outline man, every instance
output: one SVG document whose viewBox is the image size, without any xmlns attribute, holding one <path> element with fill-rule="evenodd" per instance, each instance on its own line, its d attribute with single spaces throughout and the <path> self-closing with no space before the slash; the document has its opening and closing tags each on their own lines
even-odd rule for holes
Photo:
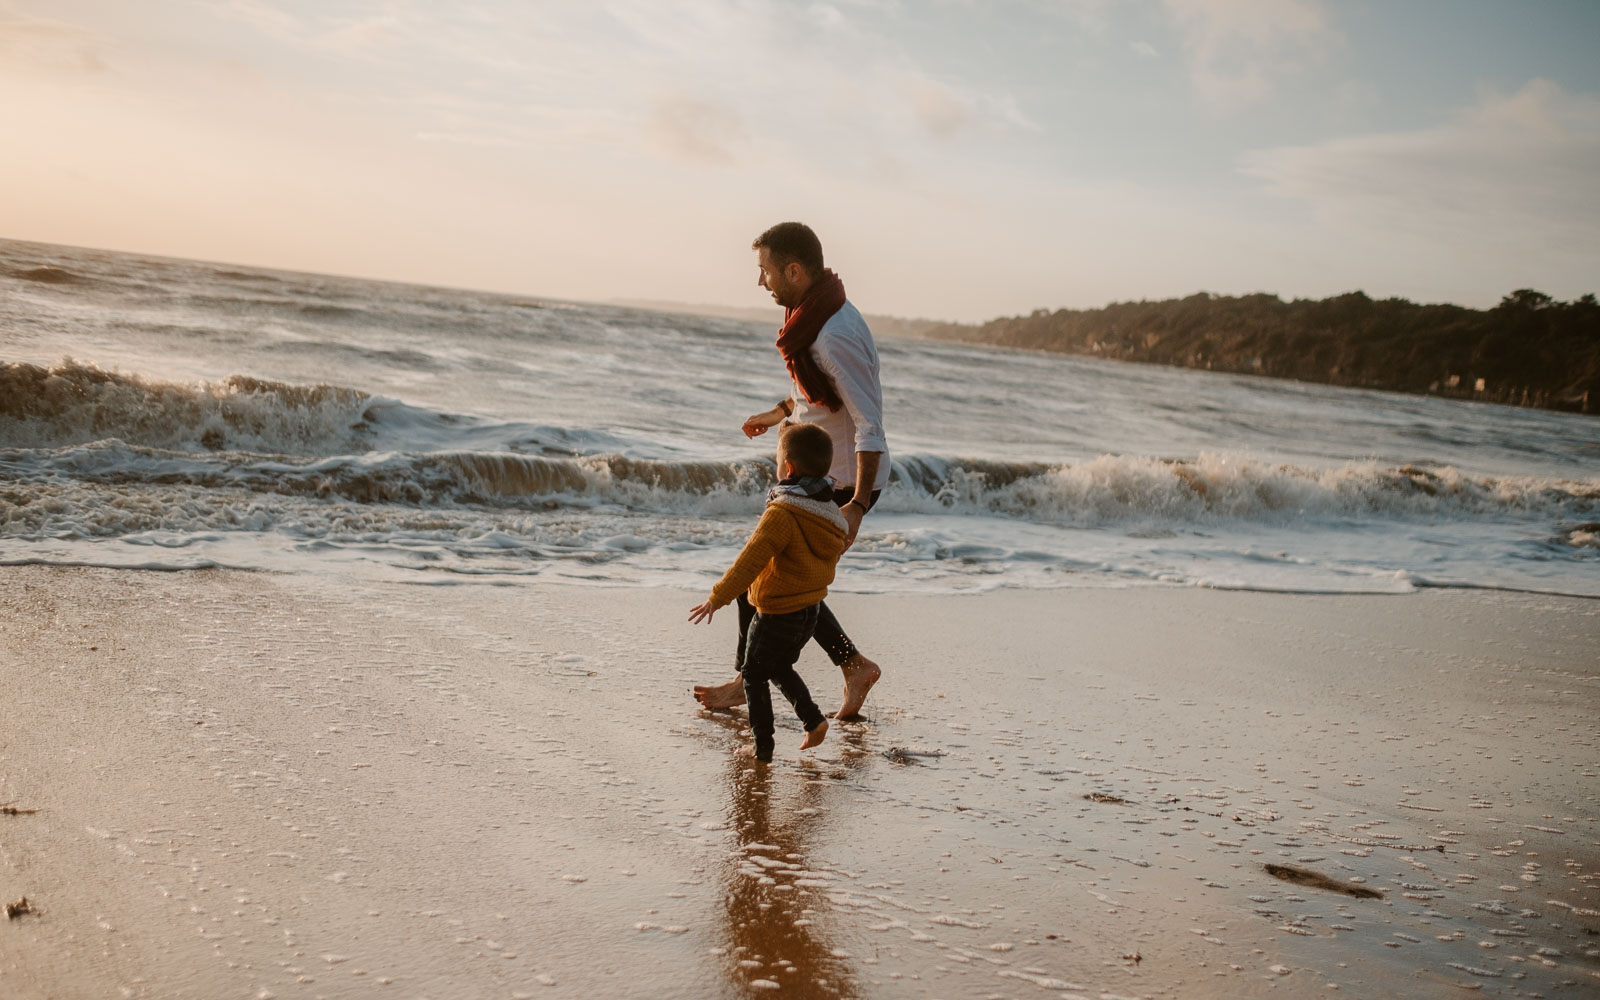
<svg viewBox="0 0 1600 1000">
<path fill-rule="evenodd" d="M 791 395 L 768 411 L 748 417 L 741 428 L 750 439 L 785 421 L 817 424 L 828 432 L 834 444 L 834 462 L 828 473 L 837 485 L 834 498 L 847 522 L 846 546 L 854 542 L 864 515 L 874 506 L 888 480 L 890 468 L 882 420 L 882 399 L 878 357 L 872 336 L 860 313 L 846 300 L 842 281 L 824 266 L 821 243 L 810 228 L 794 221 L 774 225 L 754 241 L 760 272 L 758 282 L 787 313 L 776 343 L 791 376 Z M 837 718 L 856 716 L 881 673 L 880 667 L 857 649 L 823 601 L 813 637 L 844 674 L 844 691 Z M 719 685 L 694 687 L 695 698 L 706 708 L 731 708 L 746 701 L 741 677 Z M 739 600 L 740 648 L 754 610 L 742 596 Z"/>
</svg>

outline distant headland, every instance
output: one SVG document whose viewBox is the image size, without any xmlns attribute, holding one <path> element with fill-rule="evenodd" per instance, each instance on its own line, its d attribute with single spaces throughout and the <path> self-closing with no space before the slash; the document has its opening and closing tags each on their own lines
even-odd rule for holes
<svg viewBox="0 0 1600 1000">
<path fill-rule="evenodd" d="M 935 339 L 997 345 L 1116 359 L 1595 414 L 1600 412 L 1600 306 L 1592 293 L 1566 303 L 1529 288 L 1508 293 L 1497 306 L 1483 311 L 1447 304 L 1419 304 L 1400 298 L 1375 300 L 1358 291 L 1320 300 L 1284 301 L 1272 294 L 1221 296 L 1202 292 L 1180 299 L 1118 303 L 1090 310 L 1036 310 L 1030 315 L 996 319 L 978 325 L 917 323 L 901 332 Z"/>
<path fill-rule="evenodd" d="M 994 345 L 1437 396 L 1600 415 L 1600 305 L 1592 293 L 1566 303 L 1529 288 L 1508 293 L 1497 306 L 1483 311 L 1449 304 L 1419 304 L 1400 298 L 1374 300 L 1360 290 L 1320 300 L 1299 299 L 1287 302 L 1270 293 L 1226 297 L 1203 292 L 1180 299 L 1116 303 L 1097 309 L 1044 311 L 971 325 L 868 314 L 869 326 L 879 334 Z M 780 325 L 783 314 L 777 308 L 741 308 L 644 300 L 617 300 L 615 304 L 660 311 L 692 313 Z"/>
</svg>

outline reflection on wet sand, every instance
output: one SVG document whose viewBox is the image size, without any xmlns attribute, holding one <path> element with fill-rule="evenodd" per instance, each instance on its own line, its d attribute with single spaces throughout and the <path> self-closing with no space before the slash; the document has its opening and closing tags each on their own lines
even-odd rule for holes
<svg viewBox="0 0 1600 1000">
<path fill-rule="evenodd" d="M 725 945 L 716 950 L 724 958 L 726 975 L 739 992 L 782 989 L 783 995 L 824 998 L 858 996 L 858 987 L 848 954 L 828 937 L 834 926 L 827 893 L 841 876 L 813 860 L 811 852 L 828 817 L 831 786 L 845 774 L 809 761 L 799 765 L 761 765 L 739 757 L 730 757 L 726 773 L 729 792 L 728 823 L 736 838 L 719 879 L 723 885 Z"/>
</svg>

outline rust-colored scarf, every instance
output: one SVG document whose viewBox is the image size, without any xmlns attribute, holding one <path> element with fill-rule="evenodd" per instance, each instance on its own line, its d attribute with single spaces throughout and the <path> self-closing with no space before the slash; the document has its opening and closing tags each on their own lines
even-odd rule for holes
<svg viewBox="0 0 1600 1000">
<path fill-rule="evenodd" d="M 811 349 L 824 324 L 845 304 L 846 296 L 842 282 L 832 270 L 824 270 L 821 276 L 815 280 L 799 304 L 786 312 L 785 322 L 779 333 L 776 343 L 790 373 L 811 403 L 826 406 L 832 411 L 839 411 L 843 403 L 831 378 L 817 365 Z"/>
</svg>

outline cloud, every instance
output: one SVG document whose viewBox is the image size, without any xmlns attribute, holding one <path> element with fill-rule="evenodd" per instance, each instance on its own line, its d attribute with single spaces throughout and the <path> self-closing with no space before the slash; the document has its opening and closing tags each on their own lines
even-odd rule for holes
<svg viewBox="0 0 1600 1000">
<path fill-rule="evenodd" d="M 409 40 L 400 23 L 391 15 L 344 21 L 318 37 L 317 42 L 334 52 L 355 55 L 365 54 L 389 48 Z"/>
<path fill-rule="evenodd" d="M 987 97 L 984 102 L 998 121 L 1004 126 L 1031 132 L 1039 133 L 1044 131 L 1043 127 L 1023 112 L 1013 96 Z"/>
<path fill-rule="evenodd" d="M 824 30 L 842 27 L 845 23 L 845 18 L 842 12 L 836 7 L 830 4 L 816 3 L 811 6 L 809 13 Z"/>
<path fill-rule="evenodd" d="M 428 41 L 428 20 L 385 14 L 355 17 L 338 14 L 336 5 L 321 9 L 314 15 L 302 17 L 266 0 L 221 0 L 210 5 L 212 11 L 220 17 L 246 25 L 266 37 L 304 51 L 321 51 L 344 57 L 368 57 L 409 44 Z"/>
<path fill-rule="evenodd" d="M 306 26 L 299 18 L 277 6 L 260 0 L 225 0 L 225 2 L 211 4 L 211 9 L 221 16 L 247 24 L 263 34 L 281 40 L 297 39 L 304 33 Z"/>
<path fill-rule="evenodd" d="M 1159 58 L 1160 54 L 1154 46 L 1147 42 L 1141 41 L 1130 43 L 1131 50 L 1137 54 L 1149 58 Z"/>
<path fill-rule="evenodd" d="M 922 128 L 931 134 L 940 137 L 948 137 L 966 126 L 973 115 L 970 103 L 946 86 L 932 79 L 920 78 L 910 82 L 908 88 L 916 120 Z"/>
<path fill-rule="evenodd" d="M 99 75 L 108 69 L 100 50 L 105 39 L 98 33 L 67 22 L 49 18 L 9 15 L 10 5 L 0 9 L 0 67 L 66 75 Z"/>
<path fill-rule="evenodd" d="M 686 0 L 667 6 L 651 0 L 543 0 L 536 10 L 503 1 L 488 8 L 392 5 L 379 17 L 370 5 L 330 0 L 312 9 L 269 0 L 210 0 L 210 10 L 296 56 L 292 61 L 267 56 L 270 65 L 293 66 L 293 75 L 279 74 L 285 86 L 306 90 L 312 80 L 324 80 L 353 107 L 403 119 L 397 130 L 435 143 L 512 145 L 559 140 L 574 148 L 590 136 L 600 156 L 613 157 L 620 146 L 646 146 L 686 163 L 807 172 L 868 169 L 878 147 L 929 147 L 947 153 L 980 135 L 1043 131 L 1013 94 L 998 86 L 972 84 L 926 66 L 894 35 L 901 16 L 897 0 L 849 0 L 804 4 L 780 0 Z M 481 101 L 448 109 L 423 101 L 420 93 L 444 90 Z M 557 123 L 523 109 L 555 106 L 570 112 Z M 796 100 L 797 82 L 806 80 L 820 99 Z M 509 139 L 501 133 L 509 121 L 526 128 Z M 823 154 L 829 148 L 860 151 L 859 157 Z M 1101 0 L 1071 0 L 1082 9 L 1098 9 Z"/>
<path fill-rule="evenodd" d="M 1418 131 L 1359 135 L 1312 145 L 1263 150 L 1245 156 L 1241 171 L 1266 183 L 1268 193 L 1306 203 L 1321 220 L 1347 230 L 1410 235 L 1429 240 L 1493 241 L 1526 247 L 1529 252 L 1544 252 L 1555 244 L 1585 253 L 1592 266 L 1599 261 L 1593 234 L 1600 231 L 1600 96 L 1568 94 L 1552 82 L 1534 79 L 1512 95 L 1489 94 L 1444 124 Z"/>
<path fill-rule="evenodd" d="M 1189 60 L 1191 83 L 1201 101 L 1215 111 L 1227 114 L 1270 97 L 1276 79 L 1294 73 L 1304 60 L 1338 37 L 1325 18 L 1321 0 L 1163 0 L 1164 6 L 1182 36 L 1182 46 Z"/>
<path fill-rule="evenodd" d="M 1024 6 L 1031 8 L 1039 14 L 1060 19 L 1070 24 L 1078 30 L 1096 36 L 1103 36 L 1111 30 L 1114 0 L 1025 0 Z M 987 12 L 987 5 L 973 4 L 976 10 Z"/>
<path fill-rule="evenodd" d="M 516 148 L 530 147 L 534 145 L 532 140 L 504 134 L 494 134 L 483 132 L 457 132 L 426 131 L 416 133 L 414 137 L 419 142 L 469 146 Z"/>
<path fill-rule="evenodd" d="M 687 162 L 720 166 L 734 163 L 736 158 L 733 149 L 747 136 L 737 113 L 733 109 L 718 103 L 680 96 L 657 102 L 650 117 L 650 135 L 659 149 Z"/>
</svg>

